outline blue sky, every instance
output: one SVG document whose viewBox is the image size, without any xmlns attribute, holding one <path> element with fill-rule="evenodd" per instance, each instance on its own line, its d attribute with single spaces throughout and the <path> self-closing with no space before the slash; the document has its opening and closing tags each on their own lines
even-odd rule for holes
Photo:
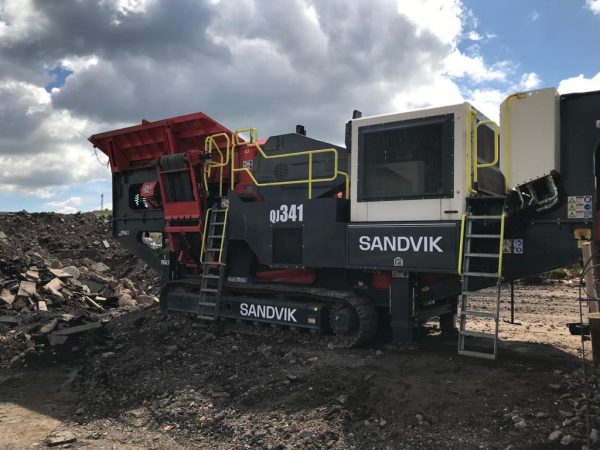
<svg viewBox="0 0 600 450">
<path fill-rule="evenodd" d="M 600 0 L 525 0 L 521 1 L 429 0 L 379 0 L 368 2 L 293 0 L 123 0 L 42 2 L 31 0 L 0 0 L 0 211 L 20 210 L 72 212 L 99 208 L 102 192 L 107 206 L 111 203 L 111 175 L 103 155 L 96 155 L 86 138 L 92 134 L 138 123 L 143 118 L 151 120 L 203 110 L 231 129 L 257 126 L 262 137 L 287 132 L 302 122 L 311 136 L 336 143 L 343 143 L 343 126 L 354 108 L 370 115 L 469 101 L 494 119 L 501 99 L 513 91 L 556 86 L 563 92 L 600 89 Z"/>
<path fill-rule="evenodd" d="M 581 74 L 591 77 L 600 72 L 600 15 L 591 13 L 590 9 L 585 7 L 585 1 L 577 0 L 566 0 L 476 1 L 470 0 L 465 3 L 473 12 L 479 23 L 480 32 L 498 36 L 486 41 L 482 47 L 482 52 L 489 60 L 509 60 L 517 63 L 522 71 L 538 73 L 545 86 L 557 86 L 563 79 Z"/>
</svg>

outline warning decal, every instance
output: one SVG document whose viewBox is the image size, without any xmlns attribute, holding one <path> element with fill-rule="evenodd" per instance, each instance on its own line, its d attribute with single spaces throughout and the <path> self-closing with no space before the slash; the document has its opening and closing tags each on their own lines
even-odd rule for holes
<svg viewBox="0 0 600 450">
<path fill-rule="evenodd" d="M 592 210 L 592 195 L 586 195 L 584 196 L 568 196 L 568 218 L 592 218 L 593 211 Z"/>
</svg>

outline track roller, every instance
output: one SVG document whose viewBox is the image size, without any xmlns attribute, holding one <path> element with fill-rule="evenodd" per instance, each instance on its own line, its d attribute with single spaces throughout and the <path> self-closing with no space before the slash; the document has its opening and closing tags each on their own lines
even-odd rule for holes
<svg viewBox="0 0 600 450">
<path fill-rule="evenodd" d="M 330 324 L 338 346 L 348 348 L 357 346 L 365 343 L 371 340 L 376 334 L 378 322 L 376 310 L 373 304 L 369 301 L 363 298 L 355 296 L 350 296 L 336 302 L 331 308 Z"/>
</svg>

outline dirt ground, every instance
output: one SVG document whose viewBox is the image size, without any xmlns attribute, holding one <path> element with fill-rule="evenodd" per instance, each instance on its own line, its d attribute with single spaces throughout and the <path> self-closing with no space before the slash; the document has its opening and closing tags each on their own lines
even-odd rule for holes
<svg viewBox="0 0 600 450">
<path fill-rule="evenodd" d="M 585 386 L 580 355 L 581 337 L 570 335 L 564 324 L 579 321 L 577 287 L 554 282 L 538 286 L 516 285 L 516 324 L 501 322 L 499 360 L 489 361 L 457 356 L 457 335 L 442 335 L 433 322 L 413 346 L 398 348 L 382 342 L 360 349 L 336 349 L 330 338 L 282 329 L 223 322 L 208 325 L 185 316 L 164 315 L 157 309 L 135 310 L 113 319 L 102 332 L 75 346 L 54 354 L 32 355 L 26 367 L 3 370 L 0 375 L 0 449 L 44 448 L 48 434 L 59 430 L 71 432 L 77 440 L 64 447 L 94 449 L 172 449 L 203 448 L 228 449 L 261 448 L 402 449 L 433 448 L 466 449 L 583 448 L 590 430 L 593 449 L 600 423 L 600 395 L 595 394 L 595 376 Z M 502 319 L 510 318 L 507 301 L 502 302 Z M 483 322 L 474 327 L 485 330 Z"/>
</svg>

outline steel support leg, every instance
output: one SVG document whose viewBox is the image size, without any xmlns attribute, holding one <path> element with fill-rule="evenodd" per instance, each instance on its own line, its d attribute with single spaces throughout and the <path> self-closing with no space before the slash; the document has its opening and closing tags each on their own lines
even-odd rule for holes
<svg viewBox="0 0 600 450">
<path fill-rule="evenodd" d="M 395 343 L 403 344 L 412 343 L 415 325 L 414 316 L 414 307 L 413 302 L 414 298 L 413 289 L 414 284 L 413 280 L 413 276 L 407 273 L 404 277 L 394 277 L 392 280 L 390 295 L 390 306 L 391 324 L 393 335 L 393 339 Z"/>
</svg>

